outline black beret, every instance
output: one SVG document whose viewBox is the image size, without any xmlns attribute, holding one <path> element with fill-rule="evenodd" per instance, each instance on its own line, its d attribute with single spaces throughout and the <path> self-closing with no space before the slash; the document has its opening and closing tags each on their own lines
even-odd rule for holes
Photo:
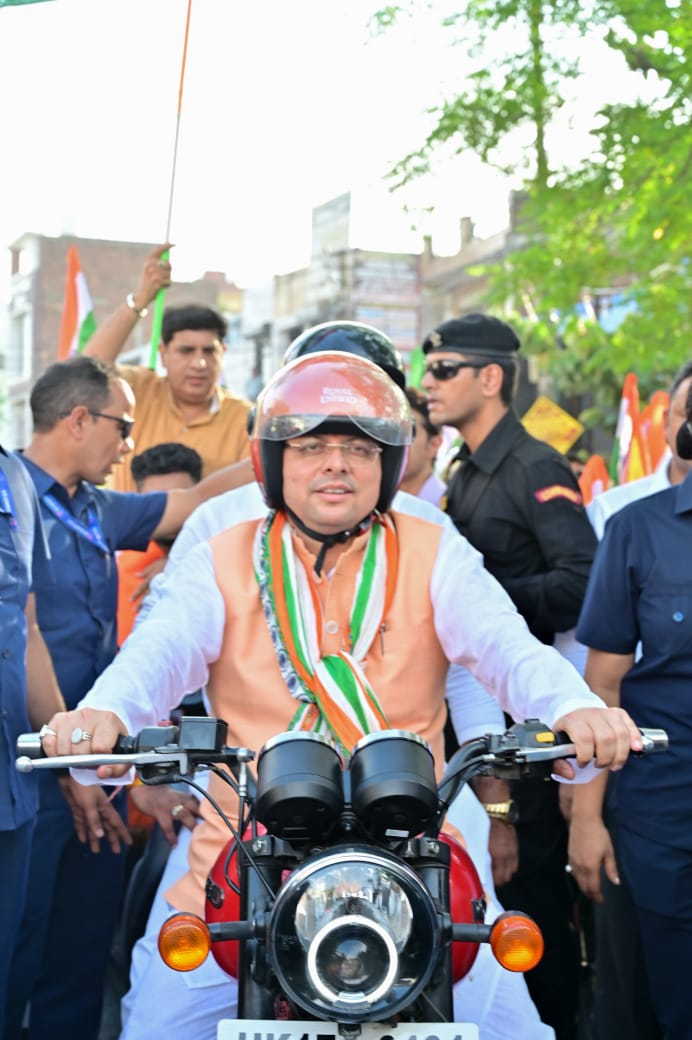
<svg viewBox="0 0 692 1040">
<path fill-rule="evenodd" d="M 515 354 L 520 349 L 520 341 L 511 327 L 497 318 L 478 313 L 472 313 L 459 318 L 449 320 L 441 324 L 425 338 L 422 349 L 424 353 L 446 351 L 496 357 Z"/>
</svg>

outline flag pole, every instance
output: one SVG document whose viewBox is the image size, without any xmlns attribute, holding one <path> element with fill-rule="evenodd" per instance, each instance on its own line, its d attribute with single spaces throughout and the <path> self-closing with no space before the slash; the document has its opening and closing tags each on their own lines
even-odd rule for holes
<svg viewBox="0 0 692 1040">
<path fill-rule="evenodd" d="M 179 136 L 184 82 L 192 1 L 188 0 L 181 67 L 180 74 L 172 165 L 165 239 L 166 244 L 170 242 L 170 236 Z M 161 332 L 165 294 L 165 289 L 161 287 L 155 299 L 152 320 L 149 368 L 154 369 L 156 365 L 156 361 Z M 162 261 L 168 260 L 169 256 L 168 249 L 160 255 Z"/>
</svg>

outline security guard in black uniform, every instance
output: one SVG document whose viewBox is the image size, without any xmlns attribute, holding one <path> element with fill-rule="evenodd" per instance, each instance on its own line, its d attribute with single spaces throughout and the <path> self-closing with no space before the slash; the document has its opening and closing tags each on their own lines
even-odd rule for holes
<svg viewBox="0 0 692 1040">
<path fill-rule="evenodd" d="M 597 542 L 583 507 L 579 487 L 566 460 L 555 449 L 528 434 L 511 407 L 518 376 L 519 340 L 511 327 L 498 319 L 478 313 L 441 323 L 425 340 L 426 370 L 421 386 L 428 392 L 430 421 L 455 427 L 464 439 L 450 479 L 446 509 L 460 532 L 483 554 L 486 567 L 505 588 L 535 636 L 551 645 L 557 634 L 575 628 Z M 544 930 L 546 953 L 540 966 L 526 976 L 529 989 L 543 1020 L 554 1027 L 558 1040 L 573 1040 L 576 1028 L 580 963 L 578 938 L 572 924 L 573 902 L 565 870 L 567 829 L 559 808 L 557 783 L 524 780 L 514 785 L 508 804 L 491 799 L 491 841 L 505 846 L 515 811 L 519 867 L 510 880 L 496 889 L 503 905 L 530 913 Z"/>
</svg>

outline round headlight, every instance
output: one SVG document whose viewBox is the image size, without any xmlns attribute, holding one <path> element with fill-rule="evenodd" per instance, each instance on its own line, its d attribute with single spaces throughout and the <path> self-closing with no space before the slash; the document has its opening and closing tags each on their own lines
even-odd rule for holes
<svg viewBox="0 0 692 1040">
<path fill-rule="evenodd" d="M 360 1009 L 387 996 L 395 980 L 398 968 L 398 956 L 396 947 L 387 929 L 361 914 L 332 919 L 321 929 L 308 949 L 307 968 L 308 977 L 317 992 L 327 1001 L 349 1004 Z"/>
<path fill-rule="evenodd" d="M 287 879 L 278 896 L 269 921 L 269 947 L 272 966 L 286 995 L 311 1015 L 349 1022 L 385 1019 L 413 1002 L 426 985 L 434 969 L 440 944 L 441 924 L 433 902 L 421 879 L 408 865 L 385 851 L 374 852 L 361 846 L 340 846 L 310 858 Z"/>
</svg>

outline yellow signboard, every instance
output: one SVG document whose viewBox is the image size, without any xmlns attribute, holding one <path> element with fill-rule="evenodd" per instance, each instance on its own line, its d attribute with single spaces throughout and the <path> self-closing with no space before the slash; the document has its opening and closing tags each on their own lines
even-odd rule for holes
<svg viewBox="0 0 692 1040">
<path fill-rule="evenodd" d="M 546 442 L 562 453 L 567 452 L 583 433 L 584 427 L 580 422 L 546 396 L 539 396 L 521 419 L 526 430 L 532 435 Z"/>
</svg>

